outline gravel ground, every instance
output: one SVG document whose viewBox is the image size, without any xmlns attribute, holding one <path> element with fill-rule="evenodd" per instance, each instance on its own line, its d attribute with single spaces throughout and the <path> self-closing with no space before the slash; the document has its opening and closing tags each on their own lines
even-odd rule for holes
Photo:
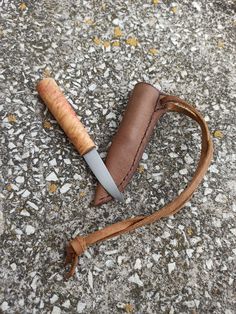
<svg viewBox="0 0 236 314">
<path fill-rule="evenodd" d="M 227 0 L 137 1 L 33 0 L 22 3 L 15 0 L 0 0 L 0 97 L 1 135 L 0 248 L 1 252 L 0 295 L 1 313 L 169 313 L 236 313 L 235 269 L 236 243 L 235 120 L 234 88 L 235 80 L 235 2 Z M 142 213 L 151 213 L 173 199 L 191 178 L 197 161 L 200 143 L 198 126 L 188 118 L 171 113 L 162 118 L 143 157 L 139 169 L 125 192 L 126 204 L 120 205 L 114 202 L 95 208 L 90 205 L 94 194 L 96 180 L 37 96 L 35 88 L 38 79 L 49 75 L 54 77 L 74 106 L 96 142 L 103 157 L 120 121 L 128 99 L 128 94 L 137 82 L 144 81 L 154 84 L 167 93 L 180 96 L 197 107 L 203 114 L 213 135 L 215 151 L 212 164 L 202 184 L 193 197 L 178 214 L 131 233 L 91 247 L 81 256 L 75 277 L 68 281 L 64 280 L 64 250 L 67 240 L 77 234 L 84 235 L 114 222 Z"/>
</svg>

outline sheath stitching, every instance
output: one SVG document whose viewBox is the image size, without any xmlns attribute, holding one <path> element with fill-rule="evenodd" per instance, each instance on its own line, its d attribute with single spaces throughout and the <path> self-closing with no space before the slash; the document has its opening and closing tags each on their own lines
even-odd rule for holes
<svg viewBox="0 0 236 314">
<path fill-rule="evenodd" d="M 160 107 L 162 108 L 157 109 L 157 105 L 159 104 L 161 94 L 159 97 L 157 101 L 157 103 L 154 109 L 148 124 L 142 139 L 136 153 L 134 157 L 133 162 L 130 168 L 126 174 L 121 182 L 121 183 L 118 184 L 118 187 L 121 187 L 122 185 L 126 180 L 132 171 L 134 167 L 137 160 L 137 157 L 139 153 L 145 138 L 146 138 L 147 134 L 148 131 L 153 118 L 154 113 L 158 110 L 163 110 L 164 108 Z M 107 200 L 112 197 L 109 196 L 106 196 L 102 198 L 101 197 L 99 201 Z"/>
</svg>

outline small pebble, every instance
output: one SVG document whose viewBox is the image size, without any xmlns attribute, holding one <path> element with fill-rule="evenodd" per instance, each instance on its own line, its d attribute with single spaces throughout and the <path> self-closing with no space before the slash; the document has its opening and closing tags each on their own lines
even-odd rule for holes
<svg viewBox="0 0 236 314">
<path fill-rule="evenodd" d="M 129 282 L 137 284 L 139 286 L 143 286 L 143 283 L 140 279 L 139 275 L 136 273 L 130 277 L 129 278 L 128 280 Z"/>
<path fill-rule="evenodd" d="M 1 305 L 2 312 L 3 311 L 7 311 L 9 308 L 9 306 L 7 302 L 5 300 Z"/>
<path fill-rule="evenodd" d="M 71 160 L 67 158 L 68 159 L 64 159 L 65 164 L 70 165 L 71 164 Z"/>
<path fill-rule="evenodd" d="M 116 306 L 116 307 L 120 309 L 124 309 L 125 305 L 125 303 L 119 302 L 118 302 Z"/>
<path fill-rule="evenodd" d="M 106 251 L 105 254 L 108 255 L 112 255 L 117 253 L 119 251 L 117 250 L 113 250 L 109 251 Z"/>
<path fill-rule="evenodd" d="M 204 195 L 208 195 L 212 193 L 214 191 L 210 188 L 206 188 L 204 192 Z"/>
<path fill-rule="evenodd" d="M 25 231 L 27 235 L 30 235 L 35 233 L 35 228 L 33 226 L 29 225 L 27 225 Z"/>
<path fill-rule="evenodd" d="M 15 181 L 20 184 L 24 183 L 25 179 L 23 176 L 19 176 L 17 177 L 16 177 Z"/>
<path fill-rule="evenodd" d="M 38 278 L 39 277 L 35 276 L 32 281 L 31 285 L 30 285 L 33 290 L 36 291 L 37 287 L 37 284 Z"/>
<path fill-rule="evenodd" d="M 178 154 L 174 153 L 169 153 L 169 156 L 172 158 L 178 158 Z"/>
<path fill-rule="evenodd" d="M 195 9 L 199 12 L 201 11 L 201 4 L 199 2 L 193 1 L 192 4 Z"/>
<path fill-rule="evenodd" d="M 112 112 L 110 112 L 106 117 L 106 119 L 115 119 L 116 117 L 116 115 Z"/>
<path fill-rule="evenodd" d="M 27 201 L 27 204 L 32 208 L 36 210 L 38 210 L 39 209 L 37 205 L 34 203 L 30 201 Z"/>
<path fill-rule="evenodd" d="M 83 178 L 78 174 L 74 174 L 73 178 L 76 180 L 81 180 Z"/>
<path fill-rule="evenodd" d="M 112 21 L 114 25 L 120 25 L 121 23 L 121 21 L 117 18 L 116 18 Z"/>
<path fill-rule="evenodd" d="M 54 306 L 52 311 L 51 314 L 61 314 L 61 310 L 58 306 Z"/>
<path fill-rule="evenodd" d="M 148 154 L 147 153 L 143 153 L 142 158 L 143 160 L 147 160 L 148 158 Z"/>
<path fill-rule="evenodd" d="M 105 263 L 108 269 L 109 268 L 113 268 L 114 266 L 114 261 L 112 260 L 107 260 Z"/>
<path fill-rule="evenodd" d="M 4 220 L 3 213 L 0 209 L 0 236 L 3 234 L 4 230 L 4 223 L 5 225 Z"/>
<path fill-rule="evenodd" d="M 166 231 L 161 235 L 161 238 L 166 239 L 168 239 L 170 236 L 170 232 Z"/>
<path fill-rule="evenodd" d="M 213 263 L 211 259 L 210 259 L 206 261 L 206 265 L 209 270 L 211 270 L 213 266 Z"/>
<path fill-rule="evenodd" d="M 123 261 L 123 259 L 124 261 L 126 257 L 124 256 L 118 256 L 117 261 L 118 265 L 121 265 Z"/>
<path fill-rule="evenodd" d="M 67 190 L 68 192 L 71 187 L 71 184 L 67 183 L 60 188 L 60 193 L 64 194 L 65 192 L 66 194 Z"/>
<path fill-rule="evenodd" d="M 43 300 L 41 300 L 39 306 L 40 309 L 44 308 L 44 304 Z"/>
<path fill-rule="evenodd" d="M 57 181 L 58 179 L 58 178 L 54 172 L 52 172 L 46 177 L 46 181 Z"/>
<path fill-rule="evenodd" d="M 194 162 L 193 158 L 188 155 L 187 154 L 184 158 L 185 162 L 188 164 L 193 164 Z"/>
<path fill-rule="evenodd" d="M 186 175 L 188 173 L 187 169 L 182 169 L 178 172 L 182 175 Z"/>
<path fill-rule="evenodd" d="M 223 194 L 221 193 L 217 195 L 215 199 L 216 202 L 219 203 L 223 204 L 227 202 L 227 197 Z"/>
<path fill-rule="evenodd" d="M 176 267 L 176 265 L 174 261 L 173 263 L 169 263 L 168 266 L 168 271 L 170 275 L 172 272 Z"/>
<path fill-rule="evenodd" d="M 66 300 L 62 305 L 62 307 L 67 308 L 69 308 L 71 304 L 70 301 L 71 300 Z"/>
<path fill-rule="evenodd" d="M 15 271 L 17 268 L 16 264 L 14 263 L 13 263 L 10 265 L 13 271 Z"/>
<path fill-rule="evenodd" d="M 22 216 L 29 217 L 30 215 L 28 211 L 24 209 L 20 212 L 21 217 Z"/>
<path fill-rule="evenodd" d="M 89 269 L 88 276 L 88 282 L 91 289 L 93 289 L 93 275 L 91 271 Z"/>
<path fill-rule="evenodd" d="M 59 299 L 57 295 L 55 293 L 50 299 L 50 303 L 53 304 Z"/>
<path fill-rule="evenodd" d="M 232 228 L 231 227 L 230 232 L 236 236 L 236 228 Z"/>
<path fill-rule="evenodd" d="M 96 89 L 97 85 L 96 84 L 91 84 L 88 88 L 90 91 L 94 91 Z"/>
<path fill-rule="evenodd" d="M 189 258 L 191 258 L 194 251 L 193 249 L 186 249 L 186 252 Z"/>
<path fill-rule="evenodd" d="M 49 161 L 49 164 L 52 166 L 56 166 L 57 164 L 56 160 L 54 157 L 53 159 Z"/>
<path fill-rule="evenodd" d="M 189 300 L 191 301 L 185 301 L 184 304 L 189 308 L 194 308 L 195 307 L 195 303 L 194 300 Z"/>
<path fill-rule="evenodd" d="M 141 269 L 142 267 L 141 261 L 138 257 L 138 260 L 137 258 L 134 266 L 134 269 Z"/>
<path fill-rule="evenodd" d="M 146 266 L 147 266 L 148 269 L 152 268 L 153 264 L 152 262 L 148 262 Z"/>
<path fill-rule="evenodd" d="M 86 307 L 86 303 L 80 302 L 78 302 L 77 307 L 77 313 L 83 313 L 83 312 Z"/>
<path fill-rule="evenodd" d="M 160 254 L 153 253 L 155 254 L 152 254 L 152 257 L 155 262 L 158 263 L 159 260 L 161 256 Z"/>
<path fill-rule="evenodd" d="M 21 196 L 25 198 L 26 198 L 31 194 L 30 191 L 26 190 L 25 190 Z"/>
</svg>

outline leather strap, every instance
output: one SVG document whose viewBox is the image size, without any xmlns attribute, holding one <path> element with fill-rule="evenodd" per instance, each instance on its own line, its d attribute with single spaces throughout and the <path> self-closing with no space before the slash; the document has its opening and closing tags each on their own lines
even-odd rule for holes
<svg viewBox="0 0 236 314">
<path fill-rule="evenodd" d="M 168 112 L 177 112 L 182 113 L 190 117 L 200 125 L 202 134 L 201 139 L 202 140 L 201 147 L 201 153 L 197 168 L 190 182 L 184 191 L 172 201 L 161 209 L 148 216 L 139 216 L 116 223 L 82 237 L 78 236 L 70 241 L 67 247 L 67 254 L 65 264 L 71 264 L 70 270 L 67 275 L 68 278 L 73 276 L 78 261 L 78 257 L 87 249 L 87 247 L 101 241 L 126 233 L 135 229 L 154 222 L 158 219 L 172 215 L 179 211 L 190 198 L 201 182 L 210 164 L 213 154 L 213 146 L 210 134 L 206 123 L 202 115 L 193 107 L 176 96 L 161 96 L 160 100 L 161 106 L 160 110 L 164 109 Z"/>
</svg>

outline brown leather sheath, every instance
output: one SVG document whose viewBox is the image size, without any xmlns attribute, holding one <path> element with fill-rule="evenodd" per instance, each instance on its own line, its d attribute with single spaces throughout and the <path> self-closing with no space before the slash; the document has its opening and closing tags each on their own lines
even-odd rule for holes
<svg viewBox="0 0 236 314">
<path fill-rule="evenodd" d="M 105 163 L 120 191 L 124 191 L 125 188 L 136 170 L 145 148 L 156 124 L 158 120 L 166 111 L 166 109 L 162 109 L 160 103 L 160 91 L 151 85 L 143 82 L 135 85 L 135 86 L 129 98 L 128 104 L 121 123 L 109 149 Z M 96 207 L 113 199 L 99 183 L 96 190 L 94 204 Z"/>
</svg>

